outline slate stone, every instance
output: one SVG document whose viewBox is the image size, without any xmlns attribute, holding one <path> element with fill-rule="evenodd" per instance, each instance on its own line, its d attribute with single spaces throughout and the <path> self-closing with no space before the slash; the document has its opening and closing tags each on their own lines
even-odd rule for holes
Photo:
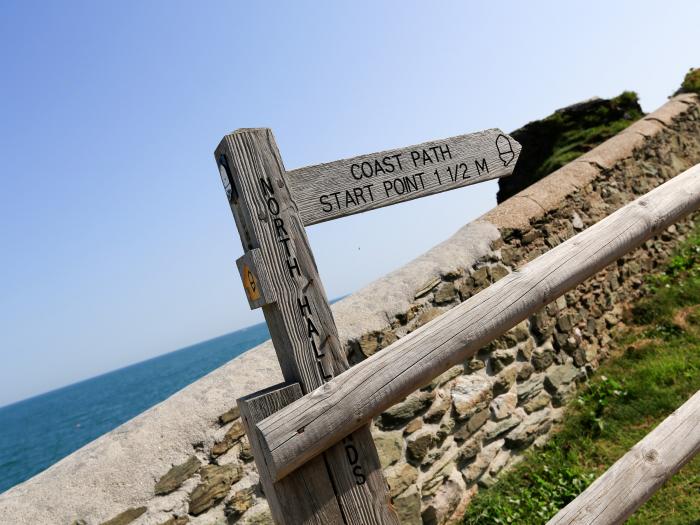
<svg viewBox="0 0 700 525">
<path fill-rule="evenodd" d="M 424 420 L 429 423 L 437 423 L 451 407 L 451 396 L 446 392 L 438 391 L 436 395 L 435 399 L 430 407 L 424 416 Z"/>
<path fill-rule="evenodd" d="M 405 428 L 404 433 L 408 435 L 422 428 L 423 424 L 423 420 L 419 418 L 412 420 Z"/>
<path fill-rule="evenodd" d="M 414 484 L 393 499 L 393 503 L 399 518 L 399 522 L 403 525 L 422 525 L 422 521 L 420 512 L 421 508 L 421 497 L 417 485 Z"/>
<path fill-rule="evenodd" d="M 418 470 L 407 463 L 403 463 L 391 467 L 384 472 L 389 486 L 391 498 L 394 498 L 411 486 L 417 479 L 418 475 Z"/>
<path fill-rule="evenodd" d="M 553 363 L 554 359 L 554 350 L 549 346 L 543 346 L 535 349 L 532 354 L 531 358 L 531 362 L 536 371 L 542 371 L 546 369 Z"/>
<path fill-rule="evenodd" d="M 423 459 L 436 440 L 436 436 L 432 430 L 424 428 L 410 435 L 407 440 L 406 451 L 407 458 L 411 461 L 418 463 L 420 463 Z"/>
<path fill-rule="evenodd" d="M 400 431 L 396 431 L 392 432 L 380 433 L 374 435 L 374 441 L 380 460 L 382 468 L 386 468 L 400 460 L 402 456 L 403 440 L 403 433 Z"/>
<path fill-rule="evenodd" d="M 534 371 L 534 367 L 530 363 L 526 362 L 521 364 L 516 377 L 517 381 L 524 381 L 530 378 Z"/>
<path fill-rule="evenodd" d="M 102 523 L 101 525 L 126 525 L 133 522 L 147 511 L 147 507 L 139 507 L 137 508 L 131 508 L 119 514 L 113 518 L 109 520 Z"/>
<path fill-rule="evenodd" d="M 492 383 L 490 379 L 481 375 L 471 374 L 473 375 L 462 376 L 457 379 L 451 389 L 452 404 L 456 413 L 460 419 L 467 419 L 484 408 L 487 407 L 492 398 Z"/>
<path fill-rule="evenodd" d="M 252 507 L 253 503 L 254 487 L 250 487 L 236 491 L 226 502 L 224 508 L 224 514 L 229 521 L 234 521 L 243 515 L 248 509 Z"/>
<path fill-rule="evenodd" d="M 419 391 L 411 394 L 403 401 L 393 406 L 379 416 L 378 425 L 383 430 L 393 429 L 402 426 L 429 407 L 434 396 L 434 393 Z"/>
<path fill-rule="evenodd" d="M 508 349 L 498 349 L 493 351 L 490 356 L 491 360 L 491 365 L 495 373 L 503 370 L 508 365 L 514 362 L 516 357 L 517 352 L 517 348 L 510 348 Z"/>
<path fill-rule="evenodd" d="M 539 436 L 549 431 L 552 425 L 552 421 L 549 417 L 549 411 L 539 411 L 524 419 L 520 425 L 505 436 L 505 446 L 512 449 L 520 449 L 528 446 Z"/>
<path fill-rule="evenodd" d="M 551 396 L 546 392 L 542 390 L 536 395 L 532 398 L 525 402 L 523 405 L 524 410 L 529 414 L 536 411 L 540 410 L 546 407 L 550 404 L 551 400 Z"/>
<path fill-rule="evenodd" d="M 439 305 L 443 305 L 451 303 L 458 299 L 458 293 L 454 283 L 450 282 L 443 282 L 436 291 L 434 296 L 434 300 L 435 304 Z"/>
<path fill-rule="evenodd" d="M 514 364 L 502 370 L 495 378 L 493 382 L 493 395 L 497 396 L 506 392 L 510 389 L 514 382 L 515 382 L 518 370 L 518 366 Z"/>
<path fill-rule="evenodd" d="M 489 421 L 484 428 L 484 438 L 487 440 L 492 440 L 504 434 L 519 425 L 521 421 L 520 417 L 514 414 L 509 417 L 500 421 Z"/>
<path fill-rule="evenodd" d="M 156 484 L 154 491 L 156 495 L 163 495 L 171 493 L 180 487 L 184 482 L 195 474 L 201 468 L 201 463 L 196 456 L 191 456 L 182 464 L 174 466 L 164 475 L 160 479 Z"/>
<path fill-rule="evenodd" d="M 581 371 L 571 363 L 567 363 L 563 365 L 554 367 L 546 374 L 544 383 L 548 390 L 555 392 L 563 386 L 568 384 L 574 381 Z"/>
<path fill-rule="evenodd" d="M 240 410 L 237 404 L 232 408 L 223 414 L 219 416 L 219 421 L 221 425 L 225 425 L 231 422 L 240 417 Z"/>
<path fill-rule="evenodd" d="M 216 465 L 208 465 L 203 467 L 200 471 L 201 479 L 201 483 L 195 488 L 190 497 L 189 508 L 189 513 L 196 516 L 208 510 L 221 501 L 228 494 L 230 487 L 242 477 L 243 471 L 240 466 L 232 464 L 222 466 Z"/>
<path fill-rule="evenodd" d="M 161 525 L 187 525 L 189 522 L 189 518 L 185 516 L 181 516 L 183 517 L 172 517 L 170 518 L 166 521 L 160 524 Z"/>
<path fill-rule="evenodd" d="M 245 434 L 245 432 L 242 421 L 238 418 L 232 425 L 226 433 L 224 437 L 221 441 L 214 444 L 211 451 L 212 456 L 217 457 L 225 453 L 233 447 Z"/>
</svg>

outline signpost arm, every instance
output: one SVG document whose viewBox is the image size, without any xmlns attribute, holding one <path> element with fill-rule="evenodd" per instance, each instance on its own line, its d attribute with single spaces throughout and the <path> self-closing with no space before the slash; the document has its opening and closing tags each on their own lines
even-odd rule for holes
<svg viewBox="0 0 700 525">
<path fill-rule="evenodd" d="M 305 394 L 319 387 L 349 367 L 340 343 L 328 301 L 317 270 L 300 215 L 286 184 L 284 167 L 270 129 L 241 129 L 224 137 L 215 153 L 221 176 L 246 254 L 238 263 L 251 307 L 262 307 L 285 380 L 289 383 L 298 383 Z M 318 475 L 303 478 L 317 485 L 308 487 L 309 493 L 333 487 L 342 519 L 339 523 L 371 525 L 398 524 L 398 519 L 389 502 L 388 490 L 368 425 L 364 426 L 325 452 L 323 458 L 327 470 L 326 476 Z M 279 523 L 297 523 L 278 510 L 284 505 L 271 505 L 274 517 Z M 262 477 L 265 470 L 261 457 L 255 456 Z M 279 409 L 283 400 L 280 396 L 275 408 Z M 253 429 L 249 427 L 251 440 L 255 440 Z M 277 500 L 287 497 L 277 491 Z"/>
</svg>

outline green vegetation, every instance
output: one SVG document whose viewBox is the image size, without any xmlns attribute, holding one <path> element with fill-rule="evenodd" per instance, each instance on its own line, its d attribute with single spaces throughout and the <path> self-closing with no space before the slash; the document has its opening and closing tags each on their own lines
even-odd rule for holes
<svg viewBox="0 0 700 525">
<path fill-rule="evenodd" d="M 631 310 L 628 328 L 615 335 L 613 346 L 614 355 L 601 367 L 592 381 L 569 407 L 564 426 L 544 447 L 526 454 L 524 460 L 489 489 L 482 489 L 469 506 L 463 524 L 543 524 L 700 388 L 700 220 L 696 225 L 695 234 L 681 247 L 663 272 L 646 280 L 647 296 Z M 633 524 L 700 524 L 700 457 L 696 457 L 658 491 L 627 523 Z"/>
<path fill-rule="evenodd" d="M 522 145 L 522 151 L 513 175 L 499 181 L 498 202 L 502 201 L 585 153 L 621 131 L 643 116 L 636 92 L 624 92 L 618 96 L 611 99 L 593 99 L 564 108 L 544 119 L 532 122 L 512 133 L 513 137 Z"/>
<path fill-rule="evenodd" d="M 687 73 L 681 86 L 681 92 L 694 93 L 700 94 L 700 68 L 692 69 Z"/>
</svg>

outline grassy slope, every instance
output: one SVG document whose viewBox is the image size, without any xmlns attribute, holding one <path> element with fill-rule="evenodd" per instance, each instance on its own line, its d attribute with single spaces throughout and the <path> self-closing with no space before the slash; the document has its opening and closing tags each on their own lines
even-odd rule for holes
<svg viewBox="0 0 700 525">
<path fill-rule="evenodd" d="M 490 489 L 482 489 L 470 505 L 464 519 L 465 524 L 513 523 L 518 524 L 541 524 L 545 522 L 700 388 L 700 222 L 697 222 L 694 236 L 685 243 L 663 273 L 647 279 L 648 296 L 632 309 L 627 329 L 615 335 L 613 346 L 615 356 L 603 364 L 590 384 L 568 408 L 569 414 L 562 430 L 540 449 L 527 453 L 524 460 Z M 630 524 L 700 524 L 700 455 L 669 481 L 629 520 Z"/>
</svg>

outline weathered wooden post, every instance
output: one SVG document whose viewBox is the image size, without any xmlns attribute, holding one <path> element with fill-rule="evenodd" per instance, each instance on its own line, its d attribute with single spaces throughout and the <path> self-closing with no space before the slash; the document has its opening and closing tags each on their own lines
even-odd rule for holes
<svg viewBox="0 0 700 525">
<path fill-rule="evenodd" d="M 260 459 L 255 439 L 254 424 L 302 395 L 309 392 L 349 367 L 340 344 L 332 315 L 300 217 L 285 181 L 284 167 L 271 131 L 267 129 L 246 129 L 227 135 L 216 150 L 216 158 L 245 251 L 238 263 L 252 308 L 262 307 L 285 379 L 289 384 L 239 400 L 244 423 L 255 454 L 262 485 L 277 523 L 353 523 L 374 524 L 399 523 L 390 505 L 388 490 L 368 425 L 362 428 L 278 484 L 273 483 Z"/>
<path fill-rule="evenodd" d="M 349 368 L 309 244 L 304 226 L 511 174 L 520 151 L 519 144 L 496 129 L 296 170 L 287 174 L 270 129 L 242 129 L 224 137 L 214 154 L 245 252 L 237 264 L 251 308 L 262 307 L 286 383 L 238 400 L 242 416 L 273 517 L 279 524 L 398 524 L 368 425 L 362 426 L 281 480 L 271 476 L 256 426 L 260 422 Z"/>
</svg>

